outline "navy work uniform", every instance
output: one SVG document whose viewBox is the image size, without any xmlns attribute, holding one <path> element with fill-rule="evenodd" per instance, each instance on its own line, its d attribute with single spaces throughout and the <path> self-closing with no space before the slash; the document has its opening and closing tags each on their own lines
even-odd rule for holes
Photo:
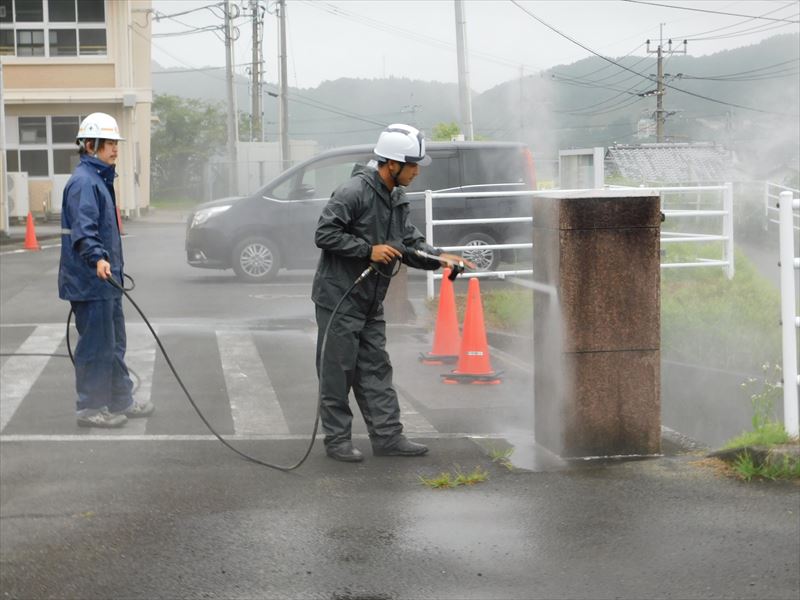
<svg viewBox="0 0 800 600">
<path fill-rule="evenodd" d="M 62 208 L 62 241 L 58 285 L 60 298 L 70 302 L 74 312 L 76 326 L 80 337 L 74 352 L 78 414 L 105 408 L 112 413 L 123 412 L 133 405 L 132 382 L 125 364 L 126 339 L 121 291 L 96 275 L 97 261 L 104 259 L 110 263 L 113 278 L 121 285 L 123 280 L 123 259 L 121 239 L 117 217 L 115 192 L 113 186 L 115 167 L 87 154 L 83 154 L 77 167 L 64 189 Z"/>
</svg>

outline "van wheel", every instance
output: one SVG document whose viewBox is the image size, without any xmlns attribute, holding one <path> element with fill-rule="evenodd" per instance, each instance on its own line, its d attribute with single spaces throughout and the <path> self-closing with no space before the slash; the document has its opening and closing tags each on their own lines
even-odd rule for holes
<svg viewBox="0 0 800 600">
<path fill-rule="evenodd" d="M 233 269 L 240 280 L 250 283 L 264 283 L 274 280 L 280 268 L 280 258 L 276 245 L 268 238 L 261 236 L 255 236 L 244 239 L 233 249 L 232 262 Z"/>
<path fill-rule="evenodd" d="M 484 233 L 473 232 L 462 237 L 457 244 L 459 246 L 471 246 L 475 249 L 462 250 L 461 255 L 465 258 L 475 263 L 478 271 L 495 271 L 499 265 L 500 261 L 500 251 L 491 249 L 481 249 L 481 246 L 494 245 L 498 243 L 492 237 Z"/>
</svg>

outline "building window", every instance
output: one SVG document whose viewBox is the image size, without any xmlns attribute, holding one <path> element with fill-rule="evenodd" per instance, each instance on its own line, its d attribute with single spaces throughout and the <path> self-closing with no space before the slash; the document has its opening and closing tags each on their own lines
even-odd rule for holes
<svg viewBox="0 0 800 600">
<path fill-rule="evenodd" d="M 53 149 L 53 175 L 66 174 L 71 174 L 79 162 L 79 155 L 76 148 L 71 149 Z"/>
<path fill-rule="evenodd" d="M 0 55 L 14 55 L 22 57 L 39 56 L 104 56 L 108 53 L 105 26 L 105 0 L 0 0 Z"/>
<path fill-rule="evenodd" d="M 80 117 L 70 117 L 54 116 L 52 119 L 52 140 L 53 144 L 70 144 L 75 146 L 76 137 L 80 123 Z"/>
<path fill-rule="evenodd" d="M 18 126 L 19 138 L 20 145 L 37 144 L 47 144 L 47 138 L 46 117 L 20 117 Z"/>
<path fill-rule="evenodd" d="M 48 154 L 47 150 L 20 150 L 20 170 L 28 172 L 29 177 L 45 177 L 49 176 L 48 161 Z"/>
<path fill-rule="evenodd" d="M 76 30 L 68 29 L 61 30 L 52 28 L 49 32 L 49 38 L 50 56 L 77 56 Z"/>
<path fill-rule="evenodd" d="M 17 142 L 11 144 L 7 151 L 8 171 L 27 171 L 30 177 L 49 177 L 56 175 L 72 173 L 79 160 L 78 150 L 75 141 L 81 118 L 80 116 L 57 116 L 23 117 L 11 117 L 11 125 L 16 121 Z"/>
</svg>

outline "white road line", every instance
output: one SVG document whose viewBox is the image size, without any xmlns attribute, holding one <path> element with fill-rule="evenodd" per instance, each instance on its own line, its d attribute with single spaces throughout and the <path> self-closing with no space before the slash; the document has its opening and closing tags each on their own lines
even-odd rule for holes
<svg viewBox="0 0 800 600">
<path fill-rule="evenodd" d="M 142 403 L 150 399 L 151 395 L 156 353 L 156 343 L 146 325 L 142 323 L 126 324 L 127 348 L 125 361 L 129 368 L 135 371 L 140 383 L 136 390 L 134 399 Z M 129 419 L 124 429 L 126 433 L 131 435 L 144 434 L 146 430 L 147 418 Z M 101 434 L 101 429 L 89 429 L 89 435 L 96 436 Z M 158 328 L 154 325 L 154 329 L 158 332 Z M 137 379 L 133 377 L 135 385 Z"/>
<path fill-rule="evenodd" d="M 236 434 L 252 434 L 260 432 L 267 432 L 279 434 L 289 434 L 289 429 L 272 385 L 254 342 L 251 334 L 247 332 L 217 331 L 217 340 Z"/>
<path fill-rule="evenodd" d="M 0 369 L 0 432 L 4 429 L 51 358 L 44 356 L 10 356 Z M 64 338 L 66 328 L 62 325 L 39 325 L 16 351 L 20 353 L 35 353 L 50 354 L 54 353 Z"/>
<path fill-rule="evenodd" d="M 437 432 L 436 428 L 405 399 L 397 388 L 396 390 L 401 411 L 401 422 L 406 433 L 433 433 Z M 309 331 L 305 333 L 315 346 L 317 342 L 317 331 Z"/>
</svg>

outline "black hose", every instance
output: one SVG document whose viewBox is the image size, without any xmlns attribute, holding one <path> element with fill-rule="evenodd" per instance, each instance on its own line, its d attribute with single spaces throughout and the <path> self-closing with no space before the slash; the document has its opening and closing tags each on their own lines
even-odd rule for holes
<svg viewBox="0 0 800 600">
<path fill-rule="evenodd" d="M 323 369 L 324 361 L 320 359 L 319 383 L 317 407 L 313 429 L 310 441 L 305 453 L 299 461 L 292 465 L 279 465 L 260 460 L 241 451 L 234 447 L 217 432 L 205 417 L 193 399 L 173 365 L 161 341 L 143 312 L 129 294 L 127 290 L 118 284 L 112 277 L 106 280 L 122 292 L 135 308 L 144 321 L 154 338 L 176 380 L 194 409 L 208 429 L 223 445 L 243 458 L 260 465 L 282 471 L 287 472 L 297 469 L 304 463 L 310 454 L 316 439 L 320 418 L 320 412 L 322 393 L 321 387 L 323 379 Z M 324 356 L 327 343 L 328 334 L 335 317 L 345 299 L 349 296 L 353 289 L 363 279 L 363 275 L 352 283 L 335 306 L 325 329 L 319 355 Z"/>
</svg>

